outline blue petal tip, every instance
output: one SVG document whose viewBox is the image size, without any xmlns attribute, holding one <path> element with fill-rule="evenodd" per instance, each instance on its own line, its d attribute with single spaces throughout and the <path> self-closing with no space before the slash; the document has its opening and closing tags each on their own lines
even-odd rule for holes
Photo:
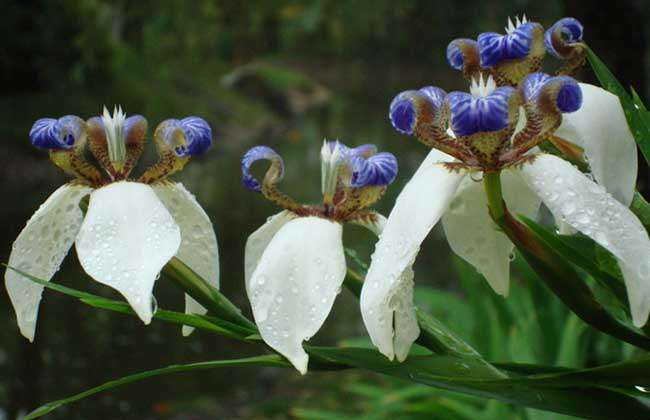
<svg viewBox="0 0 650 420">
<path fill-rule="evenodd" d="M 281 169 L 283 169 L 283 162 L 281 156 L 271 148 L 267 146 L 255 146 L 247 151 L 243 157 L 241 162 L 242 180 L 244 187 L 253 192 L 261 192 L 262 187 L 259 181 L 255 179 L 251 172 L 251 168 L 254 163 L 259 160 L 274 160 L 279 162 Z"/>
<path fill-rule="evenodd" d="M 544 35 L 544 43 L 548 52 L 558 58 L 562 58 L 564 55 L 562 49 L 570 46 L 581 41 L 583 37 L 583 26 L 576 18 L 566 17 L 559 20 L 548 29 Z"/>
<path fill-rule="evenodd" d="M 352 162 L 353 172 L 351 183 L 352 187 L 357 188 L 368 186 L 383 186 L 391 184 L 396 178 L 398 171 L 398 165 L 396 157 L 390 153 L 383 152 L 372 156 L 366 159 L 358 156 L 354 158 Z"/>
<path fill-rule="evenodd" d="M 29 136 L 32 144 L 38 148 L 52 150 L 69 150 L 73 148 L 77 142 L 83 135 L 85 122 L 80 118 L 72 115 L 68 115 L 58 119 L 48 118 L 43 118 L 36 121 L 31 128 Z"/>
</svg>

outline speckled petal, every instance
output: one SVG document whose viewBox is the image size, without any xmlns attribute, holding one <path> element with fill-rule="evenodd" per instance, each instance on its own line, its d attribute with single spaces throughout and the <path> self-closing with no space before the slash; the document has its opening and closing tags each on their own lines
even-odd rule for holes
<svg viewBox="0 0 650 420">
<path fill-rule="evenodd" d="M 152 292 L 154 284 L 162 268 L 178 251 L 181 241 L 180 229 L 168 211 L 150 186 L 134 182 L 121 181 L 113 183 L 94 191 L 91 195 L 87 213 L 76 241 L 76 248 L 80 263 L 86 272 L 94 279 L 117 290 L 123 295 L 140 318 L 147 324 L 152 320 Z"/>
<path fill-rule="evenodd" d="M 631 203 L 635 188 L 638 168 L 636 143 L 630 131 L 618 97 L 603 89 L 589 84 L 580 83 L 583 96 L 583 106 L 574 113 L 563 115 L 562 125 L 556 130 L 555 135 L 574 143 L 583 148 L 593 174 L 597 182 L 602 185 L 618 200 L 627 206 Z"/>
<path fill-rule="evenodd" d="M 378 242 L 362 290 L 360 302 L 364 323 L 372 341 L 382 354 L 392 360 L 394 356 L 405 357 L 410 346 L 417 336 L 413 326 L 404 317 L 395 317 L 396 312 L 407 313 L 408 309 L 400 303 L 408 302 L 412 292 L 412 265 L 425 238 L 447 209 L 466 173 L 450 172 L 441 162 L 452 162 L 453 158 L 436 150 L 432 150 L 415 174 L 399 195 Z M 406 332 L 398 332 L 393 329 L 406 326 Z M 412 339 L 407 346 L 406 339 L 401 337 L 408 337 Z M 400 337 L 398 344 L 393 337 Z"/>
<path fill-rule="evenodd" d="M 302 342 L 309 339 L 319 330 L 329 313 L 336 297 L 339 292 L 346 273 L 346 266 L 342 243 L 342 228 L 340 224 L 316 217 L 304 217 L 289 221 L 273 236 L 246 285 L 248 295 L 261 336 L 268 345 L 286 357 L 303 374 L 307 372 L 308 356 L 302 346 Z"/>
<path fill-rule="evenodd" d="M 474 181 L 469 178 L 465 178 L 455 198 L 452 202 L 449 209 L 442 218 L 443 225 L 447 239 L 452 249 L 456 254 L 475 267 L 486 279 L 495 292 L 506 297 L 509 291 L 510 265 L 510 257 L 515 245 L 495 226 L 488 213 L 488 206 L 483 183 Z M 540 205 L 540 200 L 528 187 L 519 174 L 506 170 L 501 173 L 502 186 L 505 200 L 511 212 L 535 218 Z"/>
<path fill-rule="evenodd" d="M 167 182 L 151 186 L 159 198 L 173 217 L 181 230 L 181 244 L 175 256 L 187 265 L 207 282 L 218 289 L 219 285 L 219 257 L 217 240 L 214 229 L 209 217 L 191 193 L 180 183 Z M 185 313 L 205 314 L 207 310 L 190 296 L 185 294 Z M 187 336 L 193 331 L 193 327 L 183 326 L 183 335 Z"/>
<path fill-rule="evenodd" d="M 556 216 L 561 218 L 567 223 L 589 237 L 608 250 L 617 258 L 624 278 L 630 303 L 632 317 L 635 325 L 639 328 L 646 323 L 650 309 L 650 238 L 638 218 L 625 206 L 608 194 L 603 187 L 593 182 L 569 163 L 560 158 L 550 155 L 540 155 L 531 163 L 523 165 L 521 172 L 529 185 Z"/>
<path fill-rule="evenodd" d="M 42 280 L 49 281 L 56 272 L 75 240 L 83 219 L 83 214 L 78 205 L 81 199 L 90 192 L 91 188 L 78 185 L 66 184 L 55 191 L 32 216 L 15 241 L 7 264 Z M 33 342 L 36 324 L 43 287 L 29 280 L 11 269 L 7 269 L 5 275 L 5 285 L 16 314 L 19 328 L 23 336 Z"/>
</svg>

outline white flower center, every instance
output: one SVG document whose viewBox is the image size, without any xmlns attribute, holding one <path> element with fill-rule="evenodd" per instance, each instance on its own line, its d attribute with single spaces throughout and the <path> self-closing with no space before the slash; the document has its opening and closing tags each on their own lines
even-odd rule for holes
<svg viewBox="0 0 650 420">
<path fill-rule="evenodd" d="M 336 186 L 338 177 L 338 171 L 343 159 L 343 149 L 337 140 L 332 148 L 326 140 L 325 140 L 321 149 L 321 182 L 322 192 L 326 201 L 332 198 L 336 190 Z"/>
<path fill-rule="evenodd" d="M 514 25 L 513 22 L 509 16 L 508 20 L 508 24 L 505 28 L 505 33 L 510 34 L 515 31 L 518 27 L 524 24 L 528 23 L 527 17 L 524 13 L 521 19 L 517 16 L 515 16 L 515 21 Z"/>
<path fill-rule="evenodd" d="M 470 92 L 472 96 L 477 98 L 489 96 L 496 88 L 496 84 L 492 76 L 488 76 L 487 80 L 484 80 L 482 73 L 478 79 L 473 78 L 470 87 Z"/>
<path fill-rule="evenodd" d="M 123 168 L 126 161 L 126 149 L 124 135 L 124 124 L 126 119 L 126 115 L 122 110 L 120 106 L 114 108 L 112 117 L 106 107 L 104 106 L 102 118 L 106 135 L 109 158 L 115 169 L 119 171 Z"/>
</svg>

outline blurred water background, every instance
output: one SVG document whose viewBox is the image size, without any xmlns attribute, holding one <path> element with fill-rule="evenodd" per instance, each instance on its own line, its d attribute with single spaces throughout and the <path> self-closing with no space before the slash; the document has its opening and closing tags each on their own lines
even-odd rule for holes
<svg viewBox="0 0 650 420">
<path fill-rule="evenodd" d="M 199 115 L 213 126 L 215 145 L 207 155 L 194 160 L 176 178 L 193 191 L 213 220 L 220 245 L 223 292 L 250 314 L 243 287 L 243 250 L 246 237 L 278 209 L 240 185 L 239 159 L 253 144 L 269 144 L 285 158 L 286 176 L 281 187 L 303 203 L 320 199 L 319 149 L 323 139 L 339 139 L 350 145 L 374 143 L 398 156 L 401 173 L 377 208 L 387 215 L 397 194 L 428 151 L 425 147 L 392 131 L 386 116 L 390 99 L 400 90 L 432 84 L 451 90 L 465 88 L 461 75 L 451 70 L 444 59 L 447 42 L 456 37 L 475 37 L 483 31 L 501 31 L 508 16 L 524 12 L 547 27 L 562 16 L 575 16 L 585 24 L 585 38 L 626 85 L 632 84 L 647 98 L 647 4 L 632 0 L 604 3 L 552 0 L 480 0 L 213 1 L 111 1 L 101 0 L 11 1 L 3 4 L 0 113 L 0 182 L 3 200 L 0 260 L 7 261 L 12 241 L 39 204 L 66 179 L 27 139 L 32 122 L 41 117 L 74 114 L 87 118 L 100 113 L 102 105 L 121 104 L 128 114 L 145 114 L 152 129 L 161 119 Z M 468 409 L 487 410 L 498 418 L 546 418 L 540 413 L 451 395 L 356 372 L 299 376 L 296 372 L 267 369 L 228 369 L 164 377 L 139 383 L 86 400 L 48 416 L 53 419 L 183 419 L 352 418 L 470 418 Z M 130 373 L 176 363 L 257 355 L 260 349 L 200 332 L 181 339 L 179 328 L 155 322 L 147 328 L 135 318 L 93 309 L 46 290 L 34 345 L 20 337 L 6 291 L 0 288 L 0 418 L 10 419 L 41 404 Z M 523 296 L 519 295 L 538 286 L 519 278 L 512 287 L 518 290 L 507 303 L 493 295 L 473 270 L 452 256 L 439 228 L 425 243 L 415 268 L 419 300 L 494 360 L 539 361 L 540 354 L 558 355 L 551 363 L 585 364 L 616 359 L 624 351 L 596 334 L 587 339 L 587 330 L 543 290 Z M 355 299 L 345 292 L 340 295 L 324 329 L 311 341 L 333 345 L 351 337 L 366 337 Z M 118 295 L 88 279 L 80 270 L 73 251 L 54 281 L 114 298 Z M 345 234 L 345 243 L 367 261 L 374 238 L 360 228 L 348 227 Z M 162 279 L 154 290 L 162 308 L 181 309 L 183 299 L 177 289 Z M 579 355 L 562 354 L 561 328 L 574 330 Z M 544 321 L 542 308 L 553 313 L 554 324 Z M 143 164 L 156 160 L 151 144 Z M 643 190 L 648 170 L 643 167 L 639 187 Z M 594 80 L 587 69 L 582 80 Z M 541 333 L 530 338 L 534 327 Z"/>
</svg>

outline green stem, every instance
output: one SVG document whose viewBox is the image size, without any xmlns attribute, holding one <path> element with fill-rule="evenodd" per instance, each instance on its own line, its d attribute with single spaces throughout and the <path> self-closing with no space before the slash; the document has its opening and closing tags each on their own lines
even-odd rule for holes
<svg viewBox="0 0 650 420">
<path fill-rule="evenodd" d="M 500 172 L 490 172 L 488 173 L 484 173 L 483 180 L 484 188 L 487 196 L 489 212 L 492 218 L 497 225 L 502 226 L 505 220 L 506 209 L 502 194 L 501 182 L 500 177 Z"/>
<path fill-rule="evenodd" d="M 239 309 L 214 287 L 209 284 L 175 256 L 165 266 L 162 271 L 166 276 L 193 298 L 207 309 L 217 315 L 236 324 L 250 329 L 252 333 L 256 333 L 257 329 L 254 323 L 244 316 Z"/>
</svg>

